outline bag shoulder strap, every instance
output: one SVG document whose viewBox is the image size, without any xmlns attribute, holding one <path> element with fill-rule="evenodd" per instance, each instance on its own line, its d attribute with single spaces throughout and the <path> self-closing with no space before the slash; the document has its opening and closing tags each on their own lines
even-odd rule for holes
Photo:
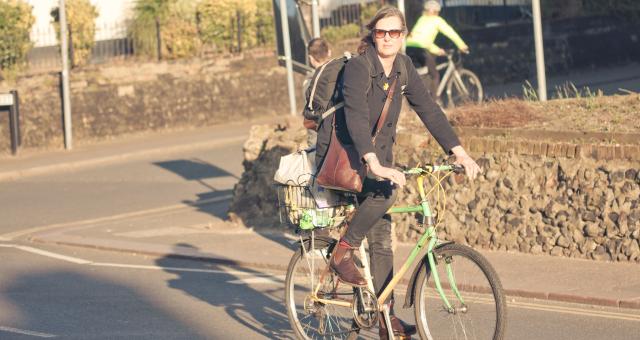
<svg viewBox="0 0 640 340">
<path fill-rule="evenodd" d="M 398 55 L 400 68 L 401 73 L 400 74 L 400 78 L 401 92 L 404 96 L 404 89 L 408 84 L 408 71 L 407 67 L 406 62 L 403 56 L 399 55 Z"/>
<path fill-rule="evenodd" d="M 390 106 L 391 102 L 392 102 L 398 77 L 396 77 L 393 81 L 391 85 L 384 104 L 382 112 L 378 120 L 376 127 L 376 131 L 372 139 L 372 140 L 375 145 L 375 140 L 379 133 L 382 128 L 387 116 Z"/>
<path fill-rule="evenodd" d="M 327 65 L 333 61 L 334 60 L 331 60 L 322 65 L 318 71 L 314 76 L 315 78 L 312 85 L 311 90 L 311 91 L 308 102 L 308 109 L 313 112 L 313 100 L 317 86 L 318 81 L 323 72 Z"/>
</svg>

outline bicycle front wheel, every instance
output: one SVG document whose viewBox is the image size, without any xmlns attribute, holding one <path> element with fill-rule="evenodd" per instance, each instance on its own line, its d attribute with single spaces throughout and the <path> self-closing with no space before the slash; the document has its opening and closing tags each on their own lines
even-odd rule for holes
<svg viewBox="0 0 640 340">
<path fill-rule="evenodd" d="M 501 284 L 495 271 L 486 259 L 477 252 L 466 246 L 455 244 L 447 244 L 433 251 L 436 261 L 435 270 L 428 265 L 420 272 L 416 282 L 415 313 L 419 333 L 422 339 L 461 339 L 496 340 L 503 339 L 506 320 L 506 307 L 505 298 Z M 436 287 L 434 280 L 434 271 L 437 271 L 444 294 L 452 308 L 448 308 L 442 299 Z"/>
<path fill-rule="evenodd" d="M 483 89 L 479 79 L 473 72 L 465 69 L 459 69 L 456 71 L 459 76 L 458 78 L 454 72 L 447 84 L 447 106 L 449 107 L 458 106 L 469 103 L 480 103 L 483 98 Z"/>
<path fill-rule="evenodd" d="M 298 339 L 351 339 L 358 333 L 354 323 L 351 308 L 317 301 L 313 293 L 317 289 L 316 297 L 328 301 L 349 302 L 353 300 L 353 288 L 347 285 L 339 284 L 337 279 L 332 272 L 326 270 L 329 261 L 330 245 L 316 240 L 315 249 L 309 249 L 307 243 L 306 248 L 295 252 L 290 261 L 286 276 L 285 291 L 285 300 L 289 321 Z"/>
</svg>

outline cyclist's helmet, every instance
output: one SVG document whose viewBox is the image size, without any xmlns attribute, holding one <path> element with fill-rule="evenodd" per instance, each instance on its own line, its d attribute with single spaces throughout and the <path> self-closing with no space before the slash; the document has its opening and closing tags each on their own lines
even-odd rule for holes
<svg viewBox="0 0 640 340">
<path fill-rule="evenodd" d="M 427 11 L 433 11 L 440 12 L 441 10 L 441 5 L 439 1 L 433 0 L 429 0 L 425 2 L 424 6 L 424 10 Z"/>
</svg>

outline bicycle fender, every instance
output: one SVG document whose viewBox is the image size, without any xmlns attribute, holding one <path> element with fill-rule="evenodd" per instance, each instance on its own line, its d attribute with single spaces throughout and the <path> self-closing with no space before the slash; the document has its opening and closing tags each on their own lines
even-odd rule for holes
<svg viewBox="0 0 640 340">
<path fill-rule="evenodd" d="M 407 289 L 407 293 L 405 297 L 405 301 L 403 307 L 404 308 L 410 308 L 414 304 L 416 284 L 416 280 L 418 275 L 423 268 L 429 267 L 428 257 L 425 255 L 417 266 L 415 267 L 408 284 Z M 448 244 L 454 243 L 455 242 L 449 241 L 437 245 L 434 250 L 435 251 L 440 248 Z"/>
<path fill-rule="evenodd" d="M 325 246 L 329 248 L 329 252 L 330 252 L 334 249 L 333 248 L 337 242 L 337 240 L 332 238 L 328 236 L 315 236 L 315 242 L 316 247 L 319 245 L 324 247 Z M 308 249 L 311 245 L 311 238 L 309 237 L 305 237 L 307 238 L 303 238 L 302 242 L 304 242 L 304 246 Z M 299 240 L 295 242 L 298 244 L 301 248 L 302 246 L 301 241 Z"/>
<path fill-rule="evenodd" d="M 317 248 L 319 246 L 328 248 L 328 253 L 331 254 L 334 248 L 338 241 L 338 240 L 334 239 L 330 237 L 322 236 L 315 236 L 315 244 Z M 353 259 L 357 267 L 364 268 L 362 261 L 358 257 L 354 257 Z M 303 239 L 305 248 L 310 248 L 311 244 L 310 236 Z M 296 240 L 296 243 L 300 245 L 299 248 L 302 252 L 301 242 Z"/>
</svg>

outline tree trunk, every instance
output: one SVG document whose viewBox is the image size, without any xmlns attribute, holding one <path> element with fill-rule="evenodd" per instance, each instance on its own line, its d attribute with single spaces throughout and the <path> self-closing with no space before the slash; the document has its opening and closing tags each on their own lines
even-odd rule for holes
<svg viewBox="0 0 640 340">
<path fill-rule="evenodd" d="M 156 34 L 157 46 L 157 56 L 158 60 L 162 60 L 162 48 L 161 33 L 161 29 L 160 22 L 158 17 L 155 17 Z"/>
</svg>

